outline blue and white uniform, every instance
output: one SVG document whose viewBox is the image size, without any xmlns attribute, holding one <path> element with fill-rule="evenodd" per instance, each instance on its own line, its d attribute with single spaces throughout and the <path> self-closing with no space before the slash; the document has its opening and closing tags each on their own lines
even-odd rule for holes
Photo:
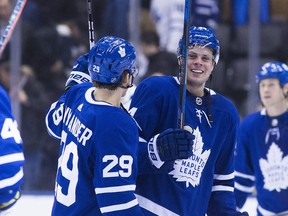
<svg viewBox="0 0 288 216">
<path fill-rule="evenodd" d="M 24 178 L 23 168 L 24 160 L 25 162 L 23 151 L 23 144 L 21 136 L 18 127 L 17 123 L 12 114 L 10 99 L 5 89 L 0 85 L 0 212 L 11 207 L 19 199 L 20 195 L 21 186 L 23 183 L 23 176 Z"/>
<path fill-rule="evenodd" d="M 55 198 L 52 213 L 52 215 L 83 215 L 87 216 L 92 215 L 141 215 L 139 205 L 134 193 L 136 185 L 138 141 L 139 137 L 138 132 L 138 128 L 135 122 L 127 112 L 106 102 L 100 101 L 96 101 L 93 97 L 93 92 L 95 89 L 89 81 L 72 87 L 56 102 L 52 105 L 46 117 L 46 123 L 49 133 L 54 137 L 61 140 L 58 170 L 56 180 Z"/>
<path fill-rule="evenodd" d="M 229 100 L 212 90 L 205 89 L 206 96 L 202 97 L 193 96 L 187 91 L 185 120 L 185 124 L 193 128 L 193 134 L 195 138 L 193 146 L 193 156 L 187 159 L 168 162 L 159 165 L 158 161 L 151 162 L 148 158 L 147 145 L 144 141 L 140 146 L 139 163 L 139 173 L 136 191 L 140 206 L 145 211 L 145 215 L 161 215 L 170 216 L 179 215 L 183 216 L 190 215 L 196 216 L 213 215 L 235 215 L 236 205 L 234 194 L 234 151 L 237 129 L 239 122 L 239 116 L 235 107 Z M 140 136 L 145 140 L 150 140 L 152 137 L 168 128 L 177 128 L 177 118 L 179 99 L 179 83 L 177 78 L 165 76 L 159 77 L 150 77 L 140 83 L 133 96 L 129 112 L 133 115 L 142 130 Z M 208 121 L 209 112 L 212 116 L 213 122 Z"/>
<path fill-rule="evenodd" d="M 248 196 L 256 189 L 257 193 L 257 200 L 259 205 L 257 209 L 259 216 L 266 215 L 274 215 L 278 213 L 283 213 L 283 215 L 288 215 L 288 207 L 287 203 L 288 193 L 288 118 L 288 111 L 279 116 L 271 117 L 268 116 L 265 109 L 261 110 L 261 111 L 251 114 L 244 118 L 240 125 L 239 136 L 237 142 L 235 165 L 236 171 L 236 176 L 235 193 L 237 196 L 237 204 L 239 208 L 243 207 Z"/>
</svg>

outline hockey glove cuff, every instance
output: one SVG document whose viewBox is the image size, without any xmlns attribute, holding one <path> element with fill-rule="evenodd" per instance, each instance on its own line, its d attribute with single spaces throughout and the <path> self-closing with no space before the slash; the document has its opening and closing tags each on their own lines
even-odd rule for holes
<svg viewBox="0 0 288 216">
<path fill-rule="evenodd" d="M 192 152 L 194 136 L 189 131 L 180 129 L 174 129 L 170 128 L 159 134 L 155 136 L 149 141 L 148 146 L 148 150 L 150 158 L 156 167 L 155 162 L 162 162 L 161 166 L 162 165 L 164 161 L 172 161 L 178 159 L 186 159 L 192 156 L 193 152 Z"/>
<path fill-rule="evenodd" d="M 164 163 L 165 162 L 161 160 L 157 150 L 157 139 L 159 135 L 158 133 L 157 135 L 152 138 L 148 143 L 148 154 L 151 161 L 153 165 L 159 169 Z"/>
<path fill-rule="evenodd" d="M 91 82 L 91 80 L 90 75 L 88 75 L 82 72 L 78 71 L 72 71 L 70 74 L 70 75 L 66 82 L 65 86 L 65 90 L 67 90 L 71 87 L 75 85 L 80 84 L 86 82 Z"/>
<path fill-rule="evenodd" d="M 65 86 L 65 90 L 67 90 L 74 85 L 86 82 L 91 82 L 91 78 L 88 69 L 88 53 L 86 53 L 78 58 L 74 63 L 72 70 L 69 77 L 66 82 Z"/>
</svg>

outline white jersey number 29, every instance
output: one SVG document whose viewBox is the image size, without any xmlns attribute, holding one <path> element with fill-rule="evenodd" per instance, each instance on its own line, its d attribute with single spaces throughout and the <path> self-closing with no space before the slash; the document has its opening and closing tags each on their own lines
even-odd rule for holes
<svg viewBox="0 0 288 216">
<path fill-rule="evenodd" d="M 62 204 L 68 207 L 75 203 L 76 199 L 76 188 L 78 181 L 78 154 L 77 145 L 73 141 L 67 144 L 67 133 L 62 130 L 61 142 L 64 147 L 62 153 L 58 160 L 58 176 L 61 169 L 62 176 L 69 181 L 68 185 L 67 194 L 62 193 L 62 186 L 57 181 L 56 186 L 56 200 Z M 128 177 L 131 175 L 132 171 L 133 158 L 129 155 L 123 155 L 119 158 L 115 155 L 105 155 L 101 161 L 105 163 L 109 163 L 103 169 L 103 178 L 116 177 Z M 72 163 L 72 167 L 68 167 L 68 162 L 72 155 L 72 159 L 73 157 Z M 120 168 L 117 172 L 118 165 Z"/>
<path fill-rule="evenodd" d="M 109 162 L 107 166 L 103 169 L 103 176 L 104 178 L 109 177 L 117 177 L 119 176 L 124 177 L 128 177 L 131 175 L 132 171 L 133 158 L 129 155 L 123 155 L 118 159 L 119 158 L 115 155 L 105 155 L 103 158 L 102 162 Z M 117 166 L 118 165 L 122 168 L 118 171 L 113 171 L 111 170 Z"/>
</svg>

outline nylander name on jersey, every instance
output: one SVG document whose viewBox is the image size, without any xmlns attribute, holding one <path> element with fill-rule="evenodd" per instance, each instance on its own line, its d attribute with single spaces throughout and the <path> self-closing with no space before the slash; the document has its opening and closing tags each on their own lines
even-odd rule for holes
<svg viewBox="0 0 288 216">
<path fill-rule="evenodd" d="M 81 143 L 84 147 L 86 144 L 87 140 L 89 140 L 93 134 L 92 130 L 85 126 L 79 119 L 74 113 L 73 115 L 72 109 L 66 106 L 65 111 L 63 118 L 63 124 L 67 126 L 68 131 L 72 133 L 71 134 L 77 138 L 77 141 Z"/>
</svg>

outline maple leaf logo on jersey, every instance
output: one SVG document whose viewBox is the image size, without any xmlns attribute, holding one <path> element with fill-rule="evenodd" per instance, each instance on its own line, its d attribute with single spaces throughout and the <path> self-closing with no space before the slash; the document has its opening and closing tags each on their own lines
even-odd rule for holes
<svg viewBox="0 0 288 216">
<path fill-rule="evenodd" d="M 126 56 L 126 52 L 125 48 L 119 47 L 119 51 L 118 52 L 122 58 Z"/>
<path fill-rule="evenodd" d="M 270 191 L 277 190 L 275 191 L 279 192 L 288 188 L 288 156 L 283 157 L 283 153 L 279 147 L 273 142 L 270 147 L 267 154 L 267 160 L 266 160 L 262 158 L 259 160 L 260 167 L 264 177 L 264 188 Z"/>
<path fill-rule="evenodd" d="M 210 149 L 203 152 L 203 147 L 204 145 L 201 134 L 198 127 L 193 131 L 193 136 L 194 134 L 195 138 L 193 141 L 193 155 L 189 158 L 188 159 L 176 160 L 174 164 L 174 170 L 169 173 L 171 176 L 172 174 L 174 178 L 176 178 L 178 182 L 186 182 L 186 187 L 190 187 L 188 186 L 191 185 L 195 187 L 199 185 L 201 176 L 202 176 L 202 172 L 210 155 L 211 150 Z"/>
</svg>

